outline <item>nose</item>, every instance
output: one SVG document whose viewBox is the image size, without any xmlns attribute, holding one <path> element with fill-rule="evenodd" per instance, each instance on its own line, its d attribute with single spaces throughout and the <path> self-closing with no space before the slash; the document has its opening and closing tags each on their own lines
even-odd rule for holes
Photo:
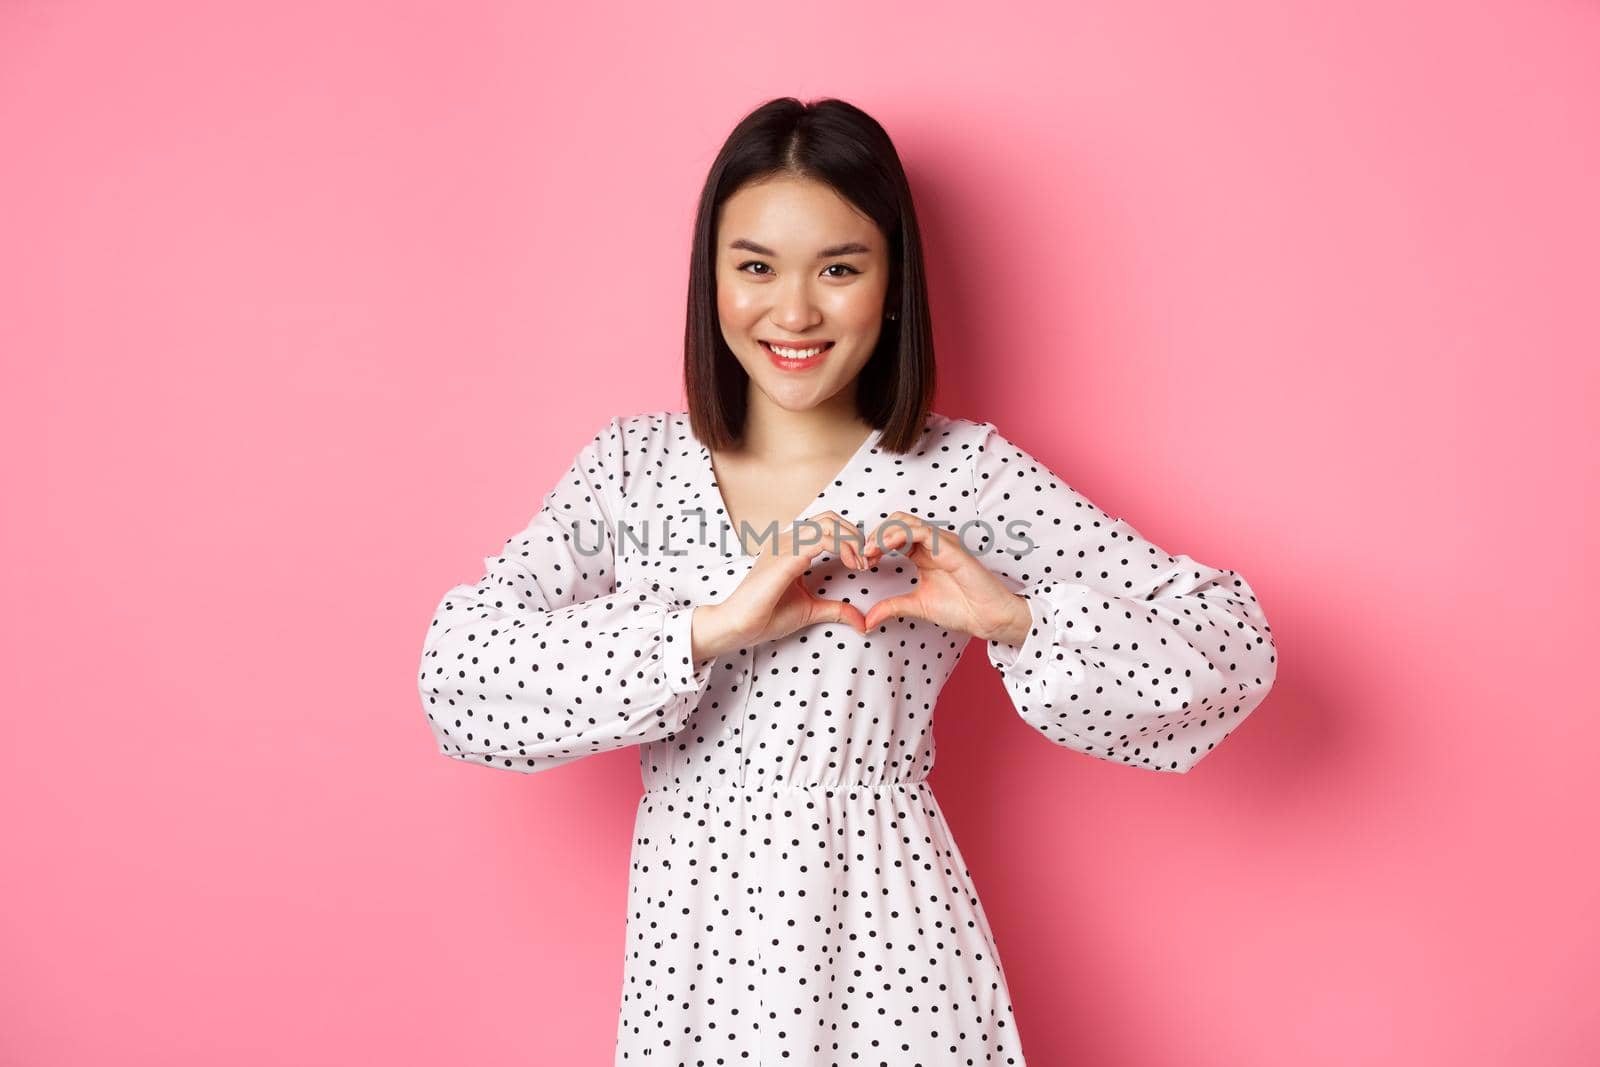
<svg viewBox="0 0 1600 1067">
<path fill-rule="evenodd" d="M 770 313 L 774 323 L 791 334 L 798 335 L 820 323 L 822 316 L 820 310 L 816 305 L 808 280 L 802 275 L 796 274 L 781 283 L 777 290 L 775 302 Z"/>
</svg>

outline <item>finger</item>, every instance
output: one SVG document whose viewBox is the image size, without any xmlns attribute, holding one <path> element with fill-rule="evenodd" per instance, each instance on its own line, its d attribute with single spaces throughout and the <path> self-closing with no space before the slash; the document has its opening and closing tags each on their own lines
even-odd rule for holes
<svg viewBox="0 0 1600 1067">
<path fill-rule="evenodd" d="M 822 543 L 827 527 L 819 521 L 820 516 L 808 516 L 793 521 L 788 529 L 780 531 L 772 546 L 772 555 L 778 557 L 784 570 L 792 575 L 800 573 L 824 547 Z"/>
<path fill-rule="evenodd" d="M 820 513 L 815 518 L 826 532 L 822 543 L 830 549 L 848 566 L 854 568 L 858 566 L 855 549 L 857 539 L 862 536 L 858 527 L 833 510 Z"/>
<path fill-rule="evenodd" d="M 860 526 L 834 511 L 825 512 L 831 522 L 838 524 L 833 527 L 835 552 L 853 569 L 862 569 L 863 561 L 860 552 L 866 537 Z"/>
<path fill-rule="evenodd" d="M 866 630 L 871 630 L 888 619 L 904 615 L 920 616 L 916 609 L 916 600 L 913 594 L 901 594 L 880 601 L 874 604 L 866 614 L 864 622 Z"/>
<path fill-rule="evenodd" d="M 823 600 L 818 601 L 826 606 L 829 613 L 829 621 L 836 622 L 847 625 L 861 633 L 865 633 L 867 628 L 865 618 L 857 607 L 851 604 L 841 601 Z"/>
<path fill-rule="evenodd" d="M 860 553 L 866 537 L 858 525 L 846 523 L 840 529 L 837 541 L 838 554 L 850 569 L 855 570 L 864 569 L 864 560 Z"/>
<path fill-rule="evenodd" d="M 806 524 L 806 532 L 795 531 L 795 555 L 811 559 L 825 551 L 831 551 L 853 569 L 862 569 L 860 548 L 865 539 L 860 527 L 833 510 L 821 512 L 800 521 L 796 525 Z"/>
<path fill-rule="evenodd" d="M 962 547 L 958 536 L 952 531 L 937 524 L 918 519 L 912 525 L 910 542 L 906 546 L 906 553 L 918 564 L 933 564 L 941 554 Z M 953 561 L 946 564 L 946 570 L 955 565 Z"/>
<path fill-rule="evenodd" d="M 892 516 L 876 529 L 864 550 L 869 559 L 874 559 L 894 549 L 918 562 L 929 562 L 955 540 L 951 532 L 910 516 L 902 518 Z M 918 545 L 926 551 L 919 552 Z"/>
<path fill-rule="evenodd" d="M 875 529 L 864 548 L 870 558 L 883 554 L 886 548 L 896 547 L 909 539 L 909 535 L 919 528 L 926 525 L 922 519 L 908 512 L 897 511 L 888 515 Z"/>
</svg>

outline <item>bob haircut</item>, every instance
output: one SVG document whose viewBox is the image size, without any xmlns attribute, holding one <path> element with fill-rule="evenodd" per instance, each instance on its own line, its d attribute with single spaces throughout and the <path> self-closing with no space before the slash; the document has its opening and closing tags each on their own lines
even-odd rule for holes
<svg viewBox="0 0 1600 1067">
<path fill-rule="evenodd" d="M 838 99 L 823 99 L 807 104 L 791 96 L 770 100 L 746 116 L 730 134 L 713 163 L 700 196 L 693 235 L 685 336 L 685 386 L 692 432 L 707 448 L 728 448 L 742 438 L 747 410 L 749 377 L 730 350 L 721 332 L 716 296 L 716 235 L 723 202 L 748 183 L 782 175 L 821 181 L 874 221 L 888 241 L 890 268 L 885 310 L 898 316 L 883 319 L 879 342 L 857 377 L 858 414 L 881 431 L 880 444 L 886 450 L 904 453 L 921 437 L 935 390 L 935 359 L 921 240 L 909 185 L 893 142 L 879 123 L 859 108 Z"/>
</svg>

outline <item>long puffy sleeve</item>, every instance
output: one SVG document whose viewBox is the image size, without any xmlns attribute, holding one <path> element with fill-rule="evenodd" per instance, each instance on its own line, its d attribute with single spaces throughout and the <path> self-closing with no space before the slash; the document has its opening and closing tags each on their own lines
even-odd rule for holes
<svg viewBox="0 0 1600 1067">
<path fill-rule="evenodd" d="M 980 558 L 1010 589 L 1026 598 L 1034 622 L 1022 645 L 988 640 L 988 655 L 1019 715 L 1052 742 L 1103 759 L 1155 771 L 1188 772 L 1264 700 L 1276 677 L 1276 651 L 1269 626 L 1250 586 L 1237 572 L 1210 567 L 1184 555 L 1172 555 L 1142 537 L 1128 522 L 1110 517 L 1030 455 L 1002 436 L 992 423 L 983 423 L 973 458 L 974 492 L 985 538 L 967 537 L 967 545 L 985 544 Z"/>
<path fill-rule="evenodd" d="M 619 419 L 612 419 L 578 454 L 525 529 L 509 538 L 498 555 L 484 559 L 485 573 L 475 583 L 453 586 L 437 605 L 422 647 L 419 691 L 439 752 L 454 759 L 530 774 L 589 755 L 668 737 L 682 727 L 709 682 L 712 660 L 691 663 L 690 625 L 693 607 L 667 601 L 652 588 L 619 590 L 616 579 L 616 518 L 623 495 L 625 435 Z"/>
</svg>

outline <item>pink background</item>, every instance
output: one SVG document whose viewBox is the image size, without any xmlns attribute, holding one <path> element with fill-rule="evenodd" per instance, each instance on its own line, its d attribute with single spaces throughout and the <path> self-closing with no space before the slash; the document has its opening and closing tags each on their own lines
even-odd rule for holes
<svg viewBox="0 0 1600 1067">
<path fill-rule="evenodd" d="M 0 1060 L 8 1064 L 610 1063 L 619 990 L 636 755 L 615 753 L 533 777 L 469 767 L 436 754 L 414 686 L 421 640 L 435 601 L 524 523 L 585 436 L 612 414 L 679 407 L 682 317 L 692 205 L 715 149 L 739 116 L 772 95 L 843 96 L 883 120 L 907 161 L 928 243 L 945 413 L 992 420 L 1095 500 L 1171 550 L 1242 571 L 1263 598 L 1284 663 L 1270 700 L 1191 776 L 1146 774 L 1050 746 L 1013 715 L 991 666 L 970 652 L 940 707 L 935 784 L 995 927 L 1030 1063 L 1114 1066 L 1591 1063 L 1597 1046 L 1595 552 L 1596 250 L 1600 245 L 1600 10 L 1594 3 L 1153 3 L 985 5 L 640 5 L 628 11 L 506 3 L 124 4 L 38 1 L 0 6 L 0 292 L 9 470 Z"/>
</svg>

